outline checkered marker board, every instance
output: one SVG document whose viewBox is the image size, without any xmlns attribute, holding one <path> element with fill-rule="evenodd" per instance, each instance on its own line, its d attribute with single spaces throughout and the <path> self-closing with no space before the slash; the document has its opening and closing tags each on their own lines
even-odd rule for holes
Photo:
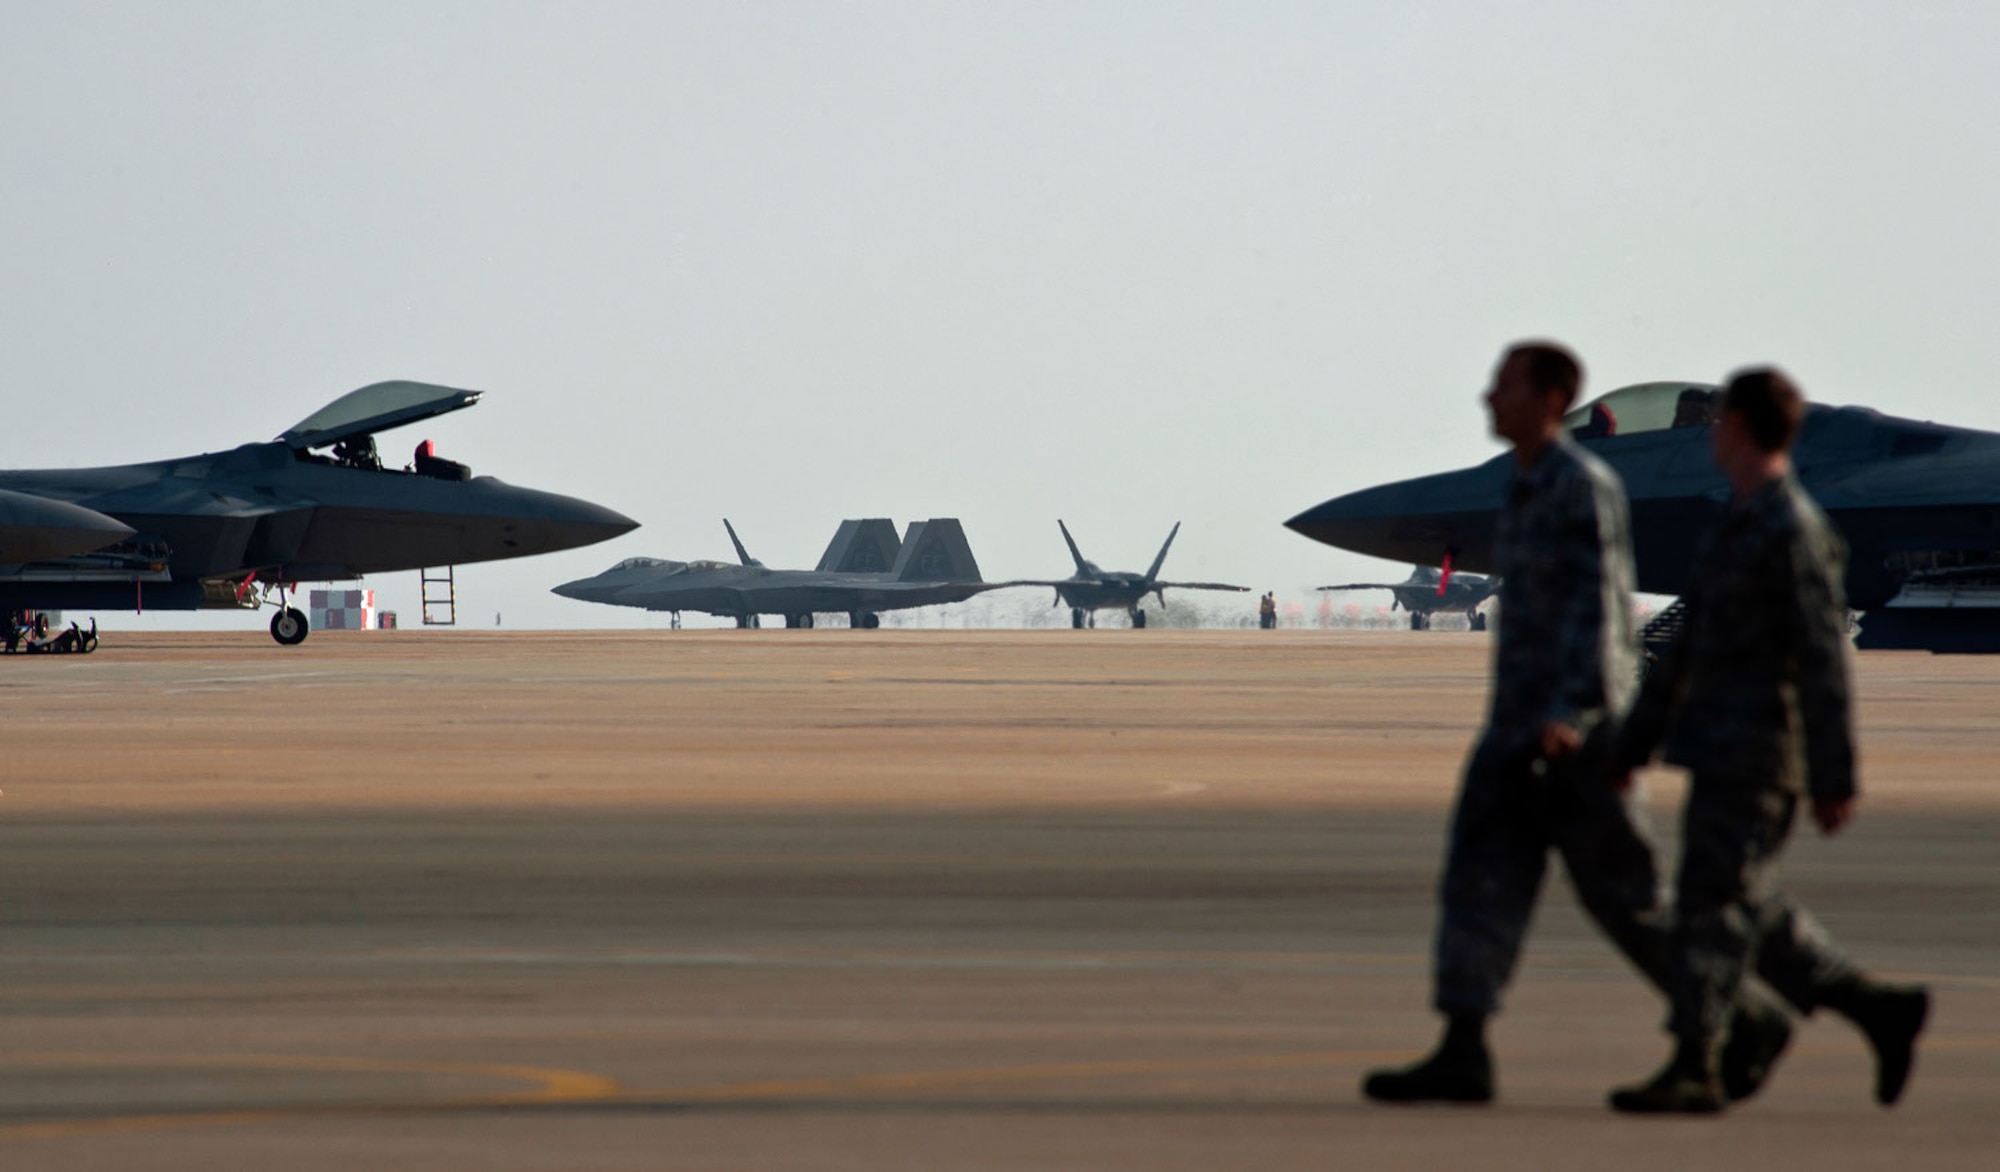
<svg viewBox="0 0 2000 1172">
<path fill-rule="evenodd" d="M 373 590 L 356 590 L 334 591 L 316 590 L 309 593 L 310 625 L 316 630 L 366 630 L 375 628 L 375 599 Z"/>
</svg>

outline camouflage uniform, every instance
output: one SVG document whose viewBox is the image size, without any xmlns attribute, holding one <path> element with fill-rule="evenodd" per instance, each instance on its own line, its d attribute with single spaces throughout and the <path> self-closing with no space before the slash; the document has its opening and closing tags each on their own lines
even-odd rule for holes
<svg viewBox="0 0 2000 1172">
<path fill-rule="evenodd" d="M 1495 541 L 1501 605 L 1489 721 L 1468 762 L 1452 826 L 1441 895 L 1442 913 L 1436 945 L 1435 1006 L 1445 1014 L 1492 1014 L 1515 965 L 1552 847 L 1559 851 L 1585 909 L 1629 958 L 1663 988 L 1668 972 L 1670 939 L 1659 909 L 1660 886 L 1650 845 L 1641 831 L 1635 800 L 1605 783 L 1603 770 L 1616 720 L 1636 688 L 1636 648 L 1631 622 L 1632 563 L 1626 498 L 1614 473 L 1564 436 L 1512 479 Z M 1540 754 L 1540 730 L 1549 720 L 1570 724 L 1584 737 L 1584 750 L 1563 762 L 1548 761 Z"/>
<path fill-rule="evenodd" d="M 1775 863 L 1802 796 L 1835 801 L 1856 794 L 1850 724 L 1842 543 L 1789 473 L 1730 506 L 1698 561 L 1681 634 L 1651 674 L 1613 753 L 1615 768 L 1643 765 L 1665 738 L 1668 761 L 1691 771 L 1677 897 L 1678 922 L 1672 995 L 1676 1028 L 1687 1038 L 1711 1043 L 1723 1035 L 1747 965 L 1803 1013 L 1812 1010 L 1828 991 L 1856 980 L 1856 972 L 1813 918 L 1774 887 Z"/>
</svg>

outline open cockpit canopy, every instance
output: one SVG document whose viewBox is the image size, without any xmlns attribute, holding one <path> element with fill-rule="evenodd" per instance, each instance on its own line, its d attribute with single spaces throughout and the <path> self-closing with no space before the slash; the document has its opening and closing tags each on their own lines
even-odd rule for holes
<svg viewBox="0 0 2000 1172">
<path fill-rule="evenodd" d="M 1706 425 L 1714 422 L 1721 403 L 1721 389 L 1711 384 L 1683 382 L 1654 382 L 1619 388 L 1569 412 L 1563 423 L 1575 438 L 1585 440 Z"/>
<path fill-rule="evenodd" d="M 341 396 L 279 436 L 278 440 L 300 452 L 375 433 L 467 407 L 478 401 L 483 392 L 407 381 L 390 381 L 370 385 Z"/>
</svg>

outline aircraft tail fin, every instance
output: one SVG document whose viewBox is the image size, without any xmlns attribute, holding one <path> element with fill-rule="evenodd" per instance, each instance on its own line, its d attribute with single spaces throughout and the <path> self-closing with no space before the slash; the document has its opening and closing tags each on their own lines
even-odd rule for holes
<svg viewBox="0 0 2000 1172">
<path fill-rule="evenodd" d="M 749 556 L 729 521 L 725 517 L 724 524 L 742 566 L 763 567 L 761 562 Z"/>
<path fill-rule="evenodd" d="M 951 581 L 978 582 L 983 580 L 959 520 L 955 518 L 935 518 L 927 521 L 910 523 L 903 537 L 893 573 L 898 581 Z"/>
<path fill-rule="evenodd" d="M 1147 574 L 1149 580 L 1157 579 L 1169 550 L 1182 523 L 1177 521 L 1152 564 Z"/>
<path fill-rule="evenodd" d="M 893 522 L 887 518 L 844 519 L 815 569 L 820 572 L 847 573 L 888 573 L 897 565 L 901 547 Z"/>
<path fill-rule="evenodd" d="M 1094 572 L 1090 564 L 1082 556 L 1077 546 L 1063 521 L 1059 519 L 1058 523 L 1075 564 L 1078 576 L 1083 577 L 1091 577 Z"/>
</svg>

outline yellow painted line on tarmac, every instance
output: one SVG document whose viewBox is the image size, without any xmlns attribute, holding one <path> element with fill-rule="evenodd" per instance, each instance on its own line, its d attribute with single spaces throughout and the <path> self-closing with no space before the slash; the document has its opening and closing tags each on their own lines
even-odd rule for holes
<svg viewBox="0 0 2000 1172">
<path fill-rule="evenodd" d="M 217 1069 L 461 1075 L 523 1082 L 531 1085 L 518 1091 L 428 1099 L 277 1106 L 114 1116 L 0 1125 L 0 1139 L 41 1139 L 130 1132 L 159 1131 L 228 1126 L 314 1116 L 444 1111 L 489 1107 L 545 1105 L 606 1100 L 622 1091 L 617 1080 L 585 1072 L 517 1065 L 360 1058 L 333 1056 L 101 1054 L 100 1053 L 12 1053 L 0 1059 L 7 1066 Z"/>
<path fill-rule="evenodd" d="M 430 1114 L 504 1107 L 616 1105 L 667 1109 L 702 1105 L 860 1100 L 896 1094 L 941 1094 L 972 1089 L 1079 1081 L 1190 1075 L 1264 1073 L 1394 1062 L 1410 1058 L 1406 1047 L 1392 1050 L 1340 1050 L 1184 1059 L 1129 1059 L 750 1081 L 648 1089 L 624 1088 L 614 1079 L 585 1072 L 512 1065 L 330 1057 L 249 1055 L 183 1056 L 83 1054 L 21 1054 L 5 1056 L 4 1063 L 52 1066 L 168 1066 L 196 1068 L 420 1073 L 502 1078 L 530 1083 L 528 1089 L 492 1094 L 393 1101 L 290 1105 L 0 1124 L 0 1141 L 217 1127 L 329 1116 Z M 1924 1049 L 1961 1052 L 2000 1049 L 2000 1035 L 1925 1040 Z M 1802 1046 L 1795 1053 L 1821 1053 L 1822 1046 Z"/>
</svg>

